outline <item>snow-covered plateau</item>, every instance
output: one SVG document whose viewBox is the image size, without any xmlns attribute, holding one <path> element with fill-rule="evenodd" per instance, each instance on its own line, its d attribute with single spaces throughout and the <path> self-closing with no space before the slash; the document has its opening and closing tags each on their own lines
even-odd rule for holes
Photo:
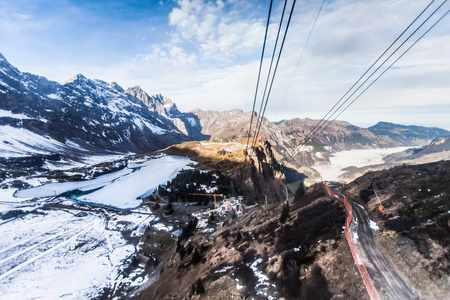
<svg viewBox="0 0 450 300">
<path fill-rule="evenodd" d="M 141 202 L 138 198 L 173 177 L 181 170 L 194 162 L 185 157 L 171 156 L 164 156 L 143 161 L 129 163 L 127 168 L 89 180 L 63 183 L 47 182 L 46 177 L 34 178 L 16 178 L 34 187 L 18 191 L 3 181 L 0 191 L 0 279 L 0 299 L 90 299 L 102 296 L 107 289 L 110 298 L 120 298 L 120 291 L 143 283 L 146 279 L 143 267 L 135 266 L 130 269 L 130 264 L 138 248 L 139 239 L 147 226 L 151 226 L 153 230 L 170 232 L 174 229 L 152 214 L 146 206 L 140 206 Z M 69 195 L 72 190 L 83 191 L 82 197 L 72 199 L 62 195 Z"/>
</svg>

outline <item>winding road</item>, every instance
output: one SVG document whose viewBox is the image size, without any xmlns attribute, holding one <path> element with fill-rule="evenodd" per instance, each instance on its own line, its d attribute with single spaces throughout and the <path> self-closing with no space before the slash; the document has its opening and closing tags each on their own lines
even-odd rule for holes
<svg viewBox="0 0 450 300">
<path fill-rule="evenodd" d="M 369 223 L 369 217 L 363 207 L 350 201 L 353 213 L 353 221 L 350 229 L 353 233 L 355 230 L 358 236 L 357 244 L 357 248 L 364 258 L 366 265 L 371 271 L 371 276 L 373 281 L 377 282 L 381 289 L 379 293 L 382 298 L 386 298 L 394 300 L 415 299 L 420 299 L 405 282 L 396 271 L 395 267 L 389 262 L 377 246 L 371 229 Z M 343 196 L 341 192 L 335 187 L 330 186 L 337 195 Z"/>
</svg>

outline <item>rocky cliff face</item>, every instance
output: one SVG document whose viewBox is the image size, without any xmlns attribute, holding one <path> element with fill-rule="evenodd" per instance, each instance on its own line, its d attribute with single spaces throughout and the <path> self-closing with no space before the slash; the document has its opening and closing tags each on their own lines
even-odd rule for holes
<svg viewBox="0 0 450 300">
<path fill-rule="evenodd" d="M 209 135 L 213 138 L 224 139 L 228 139 L 247 138 L 249 127 L 249 122 L 251 118 L 251 112 L 245 112 L 237 109 L 223 112 L 211 111 L 204 111 L 200 109 L 196 109 L 191 112 L 199 118 L 202 129 L 202 133 Z M 269 140 L 277 152 L 286 157 L 302 140 L 297 136 L 293 136 L 289 131 L 277 124 L 270 122 L 264 117 L 259 134 L 260 140 Z M 306 147 L 296 155 L 297 160 L 302 164 L 310 165 L 319 164 L 325 164 L 329 163 L 327 152 L 324 147 L 313 142 L 313 145 Z M 254 116 L 251 136 L 255 135 L 257 117 Z M 253 139 L 250 138 L 250 145 Z"/>
<path fill-rule="evenodd" d="M 204 140 L 210 137 L 202 133 L 200 122 L 197 116 L 191 113 L 184 113 L 180 111 L 172 100 L 160 94 L 150 96 L 138 86 L 127 89 L 125 93 L 132 99 L 139 102 L 140 100 L 151 111 L 163 116 L 174 124 L 178 129 L 181 132 L 192 139 L 197 140 Z"/>
</svg>

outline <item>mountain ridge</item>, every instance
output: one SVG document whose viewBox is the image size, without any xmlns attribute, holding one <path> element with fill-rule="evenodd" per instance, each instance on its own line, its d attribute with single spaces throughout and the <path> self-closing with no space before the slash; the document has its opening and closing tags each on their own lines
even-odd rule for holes
<svg viewBox="0 0 450 300">
<path fill-rule="evenodd" d="M 37 146 L 20 139 L 14 142 L 17 147 L 25 146 L 38 149 L 20 155 L 30 154 L 62 152 L 76 152 L 81 149 L 101 153 L 143 153 L 157 150 L 186 141 L 215 139 L 230 140 L 248 137 L 250 113 L 237 108 L 227 111 L 214 111 L 197 108 L 189 112 L 181 112 L 172 100 L 160 94 L 149 95 L 139 85 L 125 89 L 115 82 L 108 83 L 98 79 L 88 79 L 83 74 L 78 74 L 61 84 L 36 75 L 20 71 L 12 65 L 0 53 L 0 123 L 4 136 L 18 128 L 25 130 L 30 134 L 49 137 L 55 145 L 56 142 L 66 145 L 50 151 L 45 151 L 45 141 Z M 400 125 L 382 122 L 368 128 L 363 128 L 353 125 L 346 121 L 336 121 L 306 147 L 302 147 L 294 157 L 297 166 L 302 165 L 328 164 L 330 153 L 343 150 L 423 145 L 427 141 L 442 135 L 450 135 L 445 129 Z M 279 155 L 286 157 L 302 143 L 307 135 L 319 122 L 318 120 L 296 118 L 277 122 L 270 122 L 267 118 L 263 118 L 259 141 L 266 139 L 270 141 Z M 256 118 L 252 130 L 256 129 Z M 3 139 L 5 145 L 11 141 Z M 11 148 L 15 145 L 2 146 Z"/>
</svg>

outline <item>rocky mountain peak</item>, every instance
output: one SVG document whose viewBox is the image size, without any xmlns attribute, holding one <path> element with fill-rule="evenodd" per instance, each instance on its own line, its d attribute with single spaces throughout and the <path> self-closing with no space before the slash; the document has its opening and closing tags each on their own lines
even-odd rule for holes
<svg viewBox="0 0 450 300">
<path fill-rule="evenodd" d="M 231 114 L 242 114 L 244 113 L 242 109 L 233 109 L 229 111 Z"/>
<path fill-rule="evenodd" d="M 13 71 L 14 73 L 18 74 L 22 73 L 19 70 L 9 63 L 9 62 L 0 52 L 0 68 L 1 68 L 5 70 Z"/>
<path fill-rule="evenodd" d="M 84 82 L 89 80 L 85 77 L 85 76 L 81 74 L 78 74 L 73 77 L 69 79 L 64 82 L 66 84 L 76 82 Z"/>
<path fill-rule="evenodd" d="M 1 61 L 6 62 L 7 62 L 6 58 L 1 54 L 3 53 L 0 53 L 0 62 L 3 62 Z"/>
<path fill-rule="evenodd" d="M 110 83 L 109 83 L 108 87 L 121 93 L 124 93 L 125 92 L 123 88 L 118 84 L 116 82 L 112 82 Z"/>
<path fill-rule="evenodd" d="M 150 96 L 139 86 L 135 86 L 133 87 L 128 87 L 125 92 L 127 94 L 142 101 L 145 104 L 150 107 L 151 107 L 151 103 Z"/>
<path fill-rule="evenodd" d="M 128 88 L 125 92 L 127 94 L 132 98 L 137 99 L 143 102 L 150 110 L 158 113 L 168 117 L 172 117 L 181 114 L 181 113 L 171 99 L 166 97 L 161 94 L 152 95 L 152 96 L 148 95 L 140 86 L 136 86 Z"/>
</svg>

